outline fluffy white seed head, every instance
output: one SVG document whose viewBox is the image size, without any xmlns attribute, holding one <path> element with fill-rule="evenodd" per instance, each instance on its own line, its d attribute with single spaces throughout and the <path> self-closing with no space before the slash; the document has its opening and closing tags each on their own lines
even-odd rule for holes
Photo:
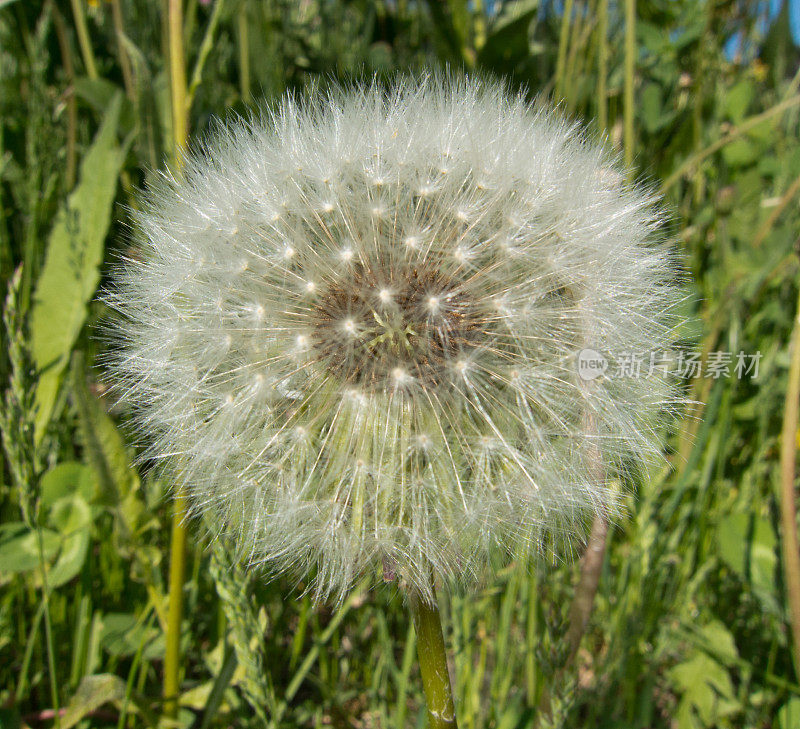
<svg viewBox="0 0 800 729">
<path fill-rule="evenodd" d="M 287 98 L 275 112 L 223 128 L 187 161 L 182 178 L 167 175 L 137 216 L 141 252 L 123 265 L 106 297 L 121 315 L 111 329 L 118 342 L 111 365 L 119 387 L 133 406 L 148 451 L 189 494 L 195 512 L 208 512 L 253 564 L 308 576 L 317 597 L 340 596 L 363 574 L 386 564 L 424 598 L 431 599 L 433 578 L 474 580 L 495 550 L 515 555 L 542 548 L 546 535 L 577 535 L 591 515 L 613 513 L 617 502 L 610 480 L 628 463 L 660 451 L 651 422 L 670 390 L 651 379 L 601 377 L 588 382 L 579 378 L 575 355 L 586 346 L 607 354 L 665 349 L 673 338 L 665 315 L 677 298 L 669 256 L 657 237 L 658 214 L 649 195 L 624 183 L 612 160 L 565 121 L 489 83 L 426 79 L 401 83 L 388 91 L 372 86 L 317 95 L 304 104 Z"/>
</svg>

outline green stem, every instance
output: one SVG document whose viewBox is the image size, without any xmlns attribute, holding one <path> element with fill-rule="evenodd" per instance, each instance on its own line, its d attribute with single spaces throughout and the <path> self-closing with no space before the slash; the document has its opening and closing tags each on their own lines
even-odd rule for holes
<svg viewBox="0 0 800 729">
<path fill-rule="evenodd" d="M 208 21 L 193 70 L 190 81 L 187 96 L 187 108 L 191 107 L 194 95 L 202 80 L 202 76 L 205 63 L 209 54 L 212 49 L 216 30 L 225 4 L 225 0 L 217 0 L 214 4 L 211 16 Z"/>
<path fill-rule="evenodd" d="M 124 28 L 124 20 L 120 0 L 111 0 L 112 16 L 112 20 L 115 32 L 117 49 L 126 94 L 131 101 L 135 103 L 135 92 L 133 71 L 130 58 L 125 47 L 125 40 L 126 36 Z"/>
<path fill-rule="evenodd" d="M 183 35 L 183 23 L 182 0 L 168 0 L 167 24 L 172 123 L 174 163 L 180 167 L 182 160 L 182 154 L 187 146 L 188 136 L 188 118 L 187 87 Z"/>
<path fill-rule="evenodd" d="M 240 81 L 241 93 L 242 101 L 246 104 L 250 104 L 251 99 L 250 65 L 249 54 L 249 42 L 248 29 L 247 4 L 243 2 L 238 13 L 238 34 Z"/>
<path fill-rule="evenodd" d="M 77 128 L 77 105 L 74 90 L 75 73 L 66 28 L 66 24 L 58 8 L 53 4 L 53 15 L 54 25 L 62 59 L 62 64 L 67 84 L 65 95 L 67 110 L 67 129 L 66 162 L 65 184 L 67 191 L 71 191 L 75 183 L 77 164 L 76 148 Z"/>
<path fill-rule="evenodd" d="M 76 30 L 83 60 L 87 76 L 91 79 L 98 79 L 98 74 L 95 60 L 87 28 L 85 15 L 83 9 L 82 0 L 71 0 L 72 7 Z"/>
<path fill-rule="evenodd" d="M 563 95 L 564 78 L 567 54 L 567 48 L 569 40 L 569 25 L 572 17 L 573 5 L 573 0 L 566 0 L 565 3 L 561 23 L 555 77 L 555 97 L 556 101 L 560 101 Z"/>
<path fill-rule="evenodd" d="M 798 406 L 800 398 L 800 297 L 799 299 L 789 346 L 790 356 L 789 379 L 786 393 L 780 453 L 781 493 L 781 521 L 784 575 L 789 604 L 788 614 L 793 640 L 793 655 L 796 674 L 800 676 L 800 544 L 798 540 L 795 485 L 795 476 L 798 422 Z"/>
<path fill-rule="evenodd" d="M 170 553 L 169 596 L 166 637 L 163 692 L 165 716 L 172 718 L 177 717 L 180 676 L 180 645 L 186 561 L 187 534 L 185 524 L 185 496 L 180 489 L 175 498 L 173 515 Z M 183 34 L 183 11 L 182 0 L 167 0 L 167 25 L 172 121 L 173 161 L 177 172 L 182 164 L 182 154 L 187 145 L 188 129 L 188 106 Z"/>
<path fill-rule="evenodd" d="M 624 158 L 627 168 L 632 168 L 634 157 L 634 78 L 636 54 L 636 0 L 625 0 L 625 45 L 624 78 Z"/>
<path fill-rule="evenodd" d="M 417 648 L 424 691 L 426 696 L 430 729 L 457 729 L 453 699 L 439 610 L 436 605 L 429 605 L 415 596 L 411 596 L 409 601 L 417 636 Z"/>
<path fill-rule="evenodd" d="M 184 599 L 183 599 L 185 575 L 187 534 L 183 521 L 185 513 L 184 497 L 181 493 L 176 498 L 173 516 L 170 552 L 169 593 L 165 654 L 163 691 L 165 716 L 172 718 L 177 716 L 180 677 L 180 650 L 181 628 Z"/>
<path fill-rule="evenodd" d="M 61 725 L 58 689 L 59 685 L 56 672 L 54 641 L 50 612 L 50 591 L 47 576 L 48 568 L 44 555 L 43 536 L 41 527 L 36 523 L 39 565 L 42 581 L 42 596 L 47 654 L 48 669 L 51 697 L 54 712 L 55 724 L 56 729 Z"/>
<path fill-rule="evenodd" d="M 598 37 L 598 68 L 597 91 L 597 102 L 598 126 L 601 134 L 606 134 L 608 124 L 607 75 L 608 77 L 608 0 L 600 0 L 597 29 Z"/>
<path fill-rule="evenodd" d="M 539 594 L 538 576 L 536 570 L 532 569 L 528 578 L 527 593 L 526 654 L 526 693 L 528 705 L 535 706 L 537 699 L 539 680 L 536 662 L 536 642 L 539 630 L 538 620 Z"/>
</svg>

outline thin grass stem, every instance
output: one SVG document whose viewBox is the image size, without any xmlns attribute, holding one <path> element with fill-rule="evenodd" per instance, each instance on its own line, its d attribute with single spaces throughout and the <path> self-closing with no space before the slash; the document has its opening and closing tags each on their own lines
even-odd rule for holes
<svg viewBox="0 0 800 729">
<path fill-rule="evenodd" d="M 598 126 L 601 133 L 606 133 L 608 126 L 608 107 L 607 88 L 608 66 L 608 6 L 609 0 L 600 0 L 598 12 L 598 22 L 597 26 L 598 42 L 597 112 Z"/>
<path fill-rule="evenodd" d="M 71 0 L 71 3 L 75 25 L 82 57 L 87 75 L 90 79 L 97 79 L 98 75 L 96 63 L 88 32 L 82 0 Z"/>
<path fill-rule="evenodd" d="M 563 96 L 564 88 L 564 80 L 565 70 L 569 40 L 569 26 L 573 11 L 573 0 L 566 0 L 564 6 L 560 29 L 554 88 L 556 101 L 560 101 Z"/>
<path fill-rule="evenodd" d="M 635 148 L 634 129 L 634 81 L 636 58 L 636 0 L 625 0 L 625 43 L 624 66 L 624 89 L 623 112 L 624 123 L 623 138 L 625 164 L 629 169 L 633 166 Z"/>
<path fill-rule="evenodd" d="M 71 191 L 76 181 L 77 159 L 76 148 L 77 126 L 77 105 L 74 90 L 75 71 L 64 19 L 57 6 L 53 5 L 53 20 L 61 55 L 65 78 L 67 83 L 67 88 L 64 95 L 67 109 L 67 132 L 65 186 L 67 190 Z"/>
<path fill-rule="evenodd" d="M 238 12 L 237 20 L 238 28 L 238 43 L 239 59 L 240 81 L 240 89 L 242 100 L 245 104 L 249 104 L 251 100 L 250 59 L 249 45 L 247 3 L 243 1 Z"/>
</svg>

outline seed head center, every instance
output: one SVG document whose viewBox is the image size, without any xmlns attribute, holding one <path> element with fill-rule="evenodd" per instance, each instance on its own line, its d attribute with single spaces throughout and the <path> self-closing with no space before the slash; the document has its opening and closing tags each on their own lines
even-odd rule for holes
<svg viewBox="0 0 800 729">
<path fill-rule="evenodd" d="M 311 305 L 313 352 L 319 364 L 333 376 L 350 384 L 377 390 L 415 382 L 428 386 L 438 386 L 443 382 L 451 363 L 480 344 L 481 315 L 477 304 L 456 281 L 432 267 L 419 264 L 402 269 L 364 265 L 350 270 L 345 277 L 320 285 L 317 296 Z"/>
</svg>

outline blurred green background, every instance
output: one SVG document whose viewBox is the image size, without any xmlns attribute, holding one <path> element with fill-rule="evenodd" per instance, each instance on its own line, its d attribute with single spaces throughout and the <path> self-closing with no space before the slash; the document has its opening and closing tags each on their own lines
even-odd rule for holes
<svg viewBox="0 0 800 729">
<path fill-rule="evenodd" d="M 594 607 L 579 653 L 567 667 L 564 640 L 580 555 L 504 568 L 472 594 L 442 596 L 461 727 L 527 728 L 547 724 L 536 709 L 543 694 L 551 696 L 553 726 L 642 728 L 800 727 L 800 685 L 793 655 L 780 532 L 780 450 L 799 273 L 800 198 L 800 2 L 739 0 L 469 0 L 186 0 L 183 21 L 192 138 L 202 134 L 213 120 L 311 84 L 448 65 L 504 78 L 513 87 L 550 98 L 633 161 L 634 174 L 663 193 L 673 236 L 692 278 L 688 339 L 708 358 L 716 351 L 761 353 L 758 377 L 699 377 L 685 381 L 686 395 L 699 403 L 665 433 L 665 463 L 632 487 L 627 513 L 610 535 Z M 172 156 L 166 6 L 154 0 L 0 0 L 0 273 L 4 312 L 0 358 L 2 461 L 0 469 L 0 726 L 119 727 L 168 726 L 161 715 L 172 505 L 167 485 L 133 466 L 123 413 L 109 407 L 96 357 L 102 348 L 93 326 L 107 313 L 93 298 L 115 256 L 126 249 L 136 193 Z M 413 629 L 395 587 L 357 591 L 342 607 L 313 607 L 298 585 L 245 572 L 190 525 L 177 725 L 185 727 L 424 727 Z"/>
</svg>

